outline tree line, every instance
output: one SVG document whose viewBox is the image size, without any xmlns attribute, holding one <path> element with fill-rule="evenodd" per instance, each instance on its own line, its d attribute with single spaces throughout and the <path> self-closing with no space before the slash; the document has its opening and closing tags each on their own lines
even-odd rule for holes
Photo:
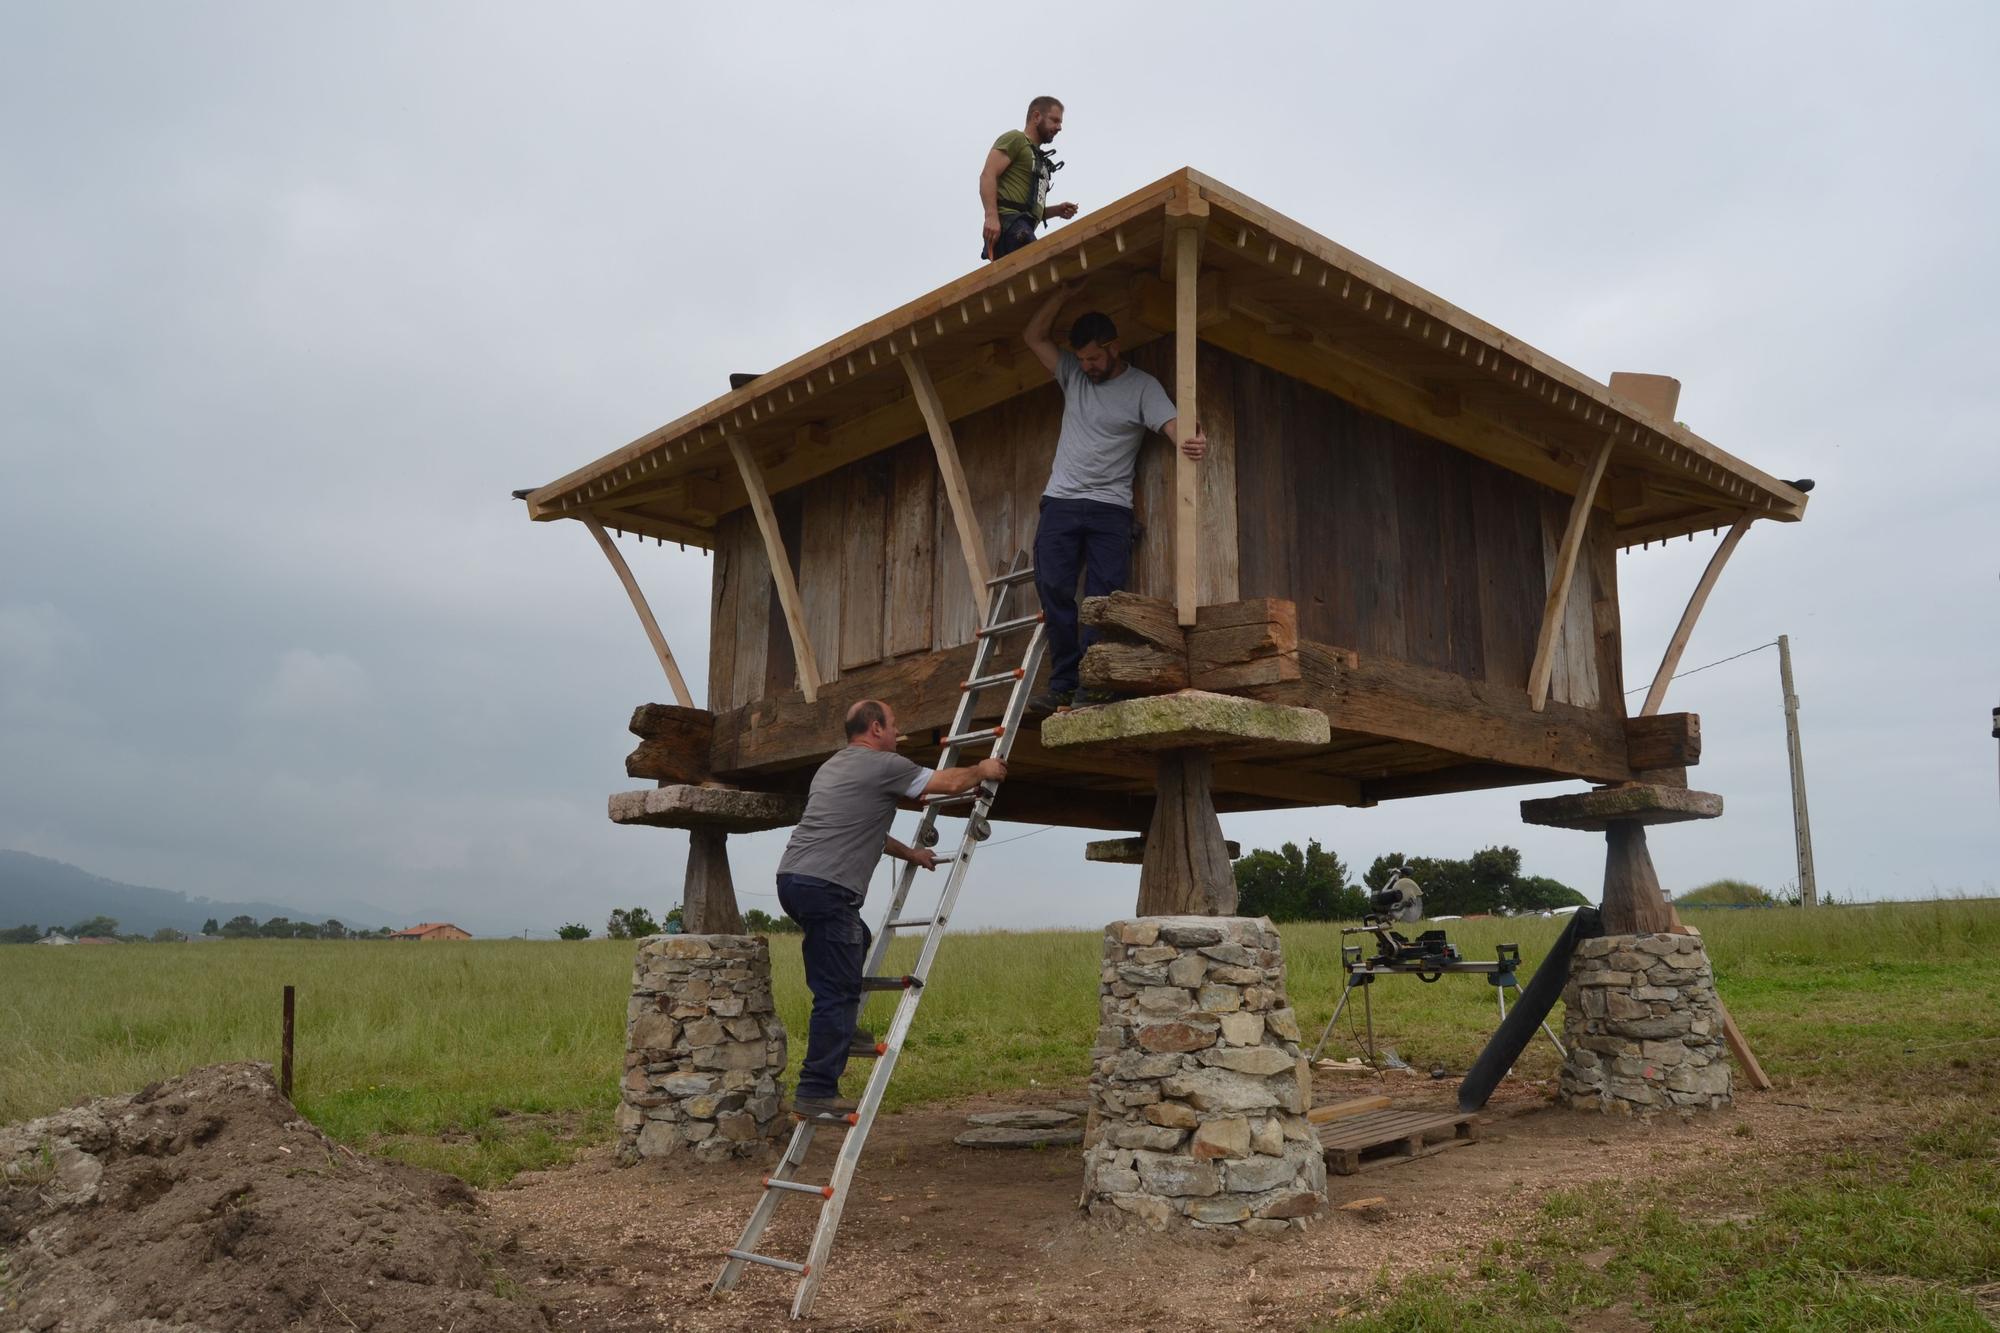
<svg viewBox="0 0 2000 1333">
<path fill-rule="evenodd" d="M 200 934 L 231 939 L 269 938 L 334 940 L 387 938 L 396 932 L 388 925 L 375 929 L 349 928 L 335 918 L 319 924 L 276 916 L 261 923 L 247 915 L 238 915 L 223 923 L 212 917 L 205 921 Z M 33 923 L 0 930 L 0 943 L 33 943 L 58 931 L 70 938 L 111 938 L 130 943 L 143 942 L 167 943 L 187 941 L 189 934 L 172 927 L 162 927 L 151 934 L 120 934 L 117 918 L 99 914 L 65 927 L 43 928 Z"/>
<path fill-rule="evenodd" d="M 1276 850 L 1254 849 L 1233 863 L 1241 915 L 1270 917 L 1274 921 L 1357 921 L 1366 913 L 1369 894 L 1385 887 L 1401 873 L 1420 884 L 1426 916 L 1520 914 L 1588 903 L 1580 892 L 1549 877 L 1524 875 L 1520 851 L 1506 846 L 1488 847 L 1464 859 L 1404 855 L 1396 851 L 1376 858 L 1358 882 L 1350 882 L 1350 871 L 1340 857 L 1311 839 L 1304 850 L 1289 841 Z"/>
<path fill-rule="evenodd" d="M 607 921 L 604 934 L 611 939 L 639 939 L 663 933 L 679 933 L 683 928 L 683 909 L 677 905 L 658 921 L 643 907 L 613 909 Z M 753 934 L 798 933 L 802 929 L 787 916 L 775 916 L 753 907 L 744 913 L 745 931 Z M 578 940 L 590 938 L 593 932 L 582 923 L 570 922 L 558 927 L 557 934 L 561 940 Z"/>
</svg>

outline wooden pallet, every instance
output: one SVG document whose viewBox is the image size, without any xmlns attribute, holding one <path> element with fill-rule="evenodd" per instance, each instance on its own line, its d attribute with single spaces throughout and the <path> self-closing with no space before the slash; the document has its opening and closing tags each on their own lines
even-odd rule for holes
<svg viewBox="0 0 2000 1333">
<path fill-rule="evenodd" d="M 1334 1174 L 1347 1175 L 1413 1160 L 1475 1141 L 1476 1121 L 1468 1112 L 1389 1108 L 1350 1116 L 1316 1126 L 1328 1168 Z"/>
</svg>

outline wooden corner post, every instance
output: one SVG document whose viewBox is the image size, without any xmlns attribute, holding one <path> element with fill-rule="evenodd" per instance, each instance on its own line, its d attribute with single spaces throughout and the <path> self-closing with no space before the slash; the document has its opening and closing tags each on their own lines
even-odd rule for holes
<svg viewBox="0 0 2000 1333">
<path fill-rule="evenodd" d="M 1197 357 L 1199 261 L 1203 237 L 1201 224 L 1206 202 L 1196 200 L 1202 211 L 1186 215 L 1174 235 L 1175 291 L 1175 389 L 1178 438 L 1175 442 L 1174 599 L 1178 624 L 1191 627 L 1196 622 L 1200 477 L 1197 463 L 1179 451 L 1179 443 L 1198 427 Z"/>
<path fill-rule="evenodd" d="M 581 517 L 611 564 L 630 600 L 665 672 L 677 703 L 684 708 L 693 708 L 692 697 L 660 628 L 627 563 L 606 531 L 600 519 L 592 512 L 584 510 Z"/>
<path fill-rule="evenodd" d="M 1528 683 L 1531 708 L 1539 713 L 1546 705 L 1553 668 L 1554 640 L 1564 618 L 1574 573 L 1596 496 L 1609 463 L 1615 442 L 1607 438 L 1581 477 L 1550 582 Z"/>
<path fill-rule="evenodd" d="M 815 702 L 821 680 L 812 646 L 808 637 L 798 588 L 765 483 L 757 464 L 740 436 L 730 432 L 725 438 L 738 470 L 765 545 L 771 575 L 779 597 L 794 649 L 801 691 L 806 702 Z"/>
<path fill-rule="evenodd" d="M 992 574 L 985 548 L 983 531 L 971 503 L 970 493 L 946 413 L 927 366 L 922 357 L 912 352 L 899 354 L 932 443 L 954 525 L 958 533 L 975 604 L 981 623 L 987 618 Z"/>
</svg>

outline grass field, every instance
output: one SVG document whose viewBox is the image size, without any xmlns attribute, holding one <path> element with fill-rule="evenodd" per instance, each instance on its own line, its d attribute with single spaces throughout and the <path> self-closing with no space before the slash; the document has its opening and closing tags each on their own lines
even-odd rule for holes
<svg viewBox="0 0 2000 1333">
<path fill-rule="evenodd" d="M 1456 1280 L 1409 1284 L 1368 1316 L 1367 1328 L 1566 1327 L 1564 1311 L 1610 1304 L 1640 1288 L 1693 1313 L 1662 1327 L 1982 1327 L 1954 1292 L 1977 1276 L 2000 1277 L 2000 1173 L 2000 901 L 1950 901 L 1890 906 L 1689 914 L 1708 939 L 1722 994 L 1786 1096 L 1837 1098 L 1863 1088 L 1871 1098 L 1949 1106 L 1904 1152 L 1831 1154 L 1813 1179 L 1771 1181 L 1752 1218 L 1721 1229 L 1693 1224 L 1669 1206 L 1587 1194 L 1551 1199 L 1541 1230 L 1487 1259 L 1474 1288 Z M 610 1135 L 632 944 L 598 940 L 570 943 L 488 941 L 435 945 L 258 941 L 204 945 L 0 949 L 0 1123 L 44 1113 L 82 1097 L 130 1090 L 200 1063 L 277 1056 L 281 986 L 299 988 L 296 1102 L 335 1138 L 492 1185 Z M 892 1108 L 976 1093 L 1084 1082 L 1096 1019 L 1098 935 L 1084 932 L 969 933 L 948 938 L 888 1102 Z M 1475 976 L 1427 984 L 1391 978 L 1374 986 L 1377 1036 L 1414 1065 L 1464 1068 L 1496 1021 L 1490 986 Z M 1311 1038 L 1327 1018 L 1339 987 L 1337 927 L 1296 924 L 1284 927 L 1292 999 Z M 1531 971 L 1561 923 L 1538 920 L 1455 922 L 1451 936 L 1468 958 L 1490 957 L 1496 941 L 1518 942 Z M 794 936 L 772 938 L 777 1001 L 800 1058 L 807 1003 Z M 1554 1074 L 1555 1053 L 1538 1039 L 1519 1065 L 1528 1078 Z M 1813 1320 L 1767 1322 L 1757 1313 L 1810 1297 Z M 1675 1285 L 1683 1264 L 1717 1275 L 1697 1290 Z M 1610 1259 L 1578 1261 L 1608 1235 L 1622 1237 Z M 1343 1031 L 1328 1053 L 1355 1050 Z"/>
</svg>

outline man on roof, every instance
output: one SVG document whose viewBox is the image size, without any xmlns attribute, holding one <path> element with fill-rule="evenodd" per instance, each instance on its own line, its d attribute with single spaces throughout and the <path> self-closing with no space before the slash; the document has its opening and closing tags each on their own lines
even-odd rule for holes
<svg viewBox="0 0 2000 1333">
<path fill-rule="evenodd" d="M 851 1055 L 875 1056 L 879 1051 L 873 1036 L 857 1029 L 864 968 L 871 935 L 859 912 L 876 864 L 883 854 L 934 871 L 938 859 L 932 851 L 910 847 L 887 835 L 899 804 L 931 795 L 957 795 L 1006 778 L 1006 764 L 994 756 L 964 767 L 931 771 L 896 753 L 899 738 L 893 709 L 881 700 L 861 700 L 850 706 L 845 718 L 846 746 L 821 765 L 811 782 L 806 806 L 777 868 L 776 887 L 782 910 L 803 928 L 802 952 L 807 986 L 813 998 L 806 1051 L 793 1101 L 794 1114 L 811 1118 L 838 1118 L 854 1111 L 856 1102 L 838 1097 L 838 1081 Z"/>
<path fill-rule="evenodd" d="M 980 175 L 979 188 L 984 214 L 982 258 L 996 260 L 1030 243 L 1048 217 L 1074 218 L 1078 210 L 1073 202 L 1045 205 L 1046 196 L 1054 171 L 1062 167 L 1048 147 L 1062 128 L 1064 105 L 1052 96 L 1035 97 L 1029 105 L 1024 129 L 1004 132 L 993 144 Z"/>
<path fill-rule="evenodd" d="M 1081 653 L 1096 636 L 1092 631 L 1079 638 L 1076 590 L 1081 573 L 1086 596 L 1102 596 L 1123 588 L 1129 579 L 1133 539 L 1133 484 L 1139 448 L 1150 431 L 1162 433 L 1192 460 L 1204 457 L 1208 440 L 1197 421 L 1181 436 L 1174 403 L 1156 378 L 1122 359 L 1115 323 L 1100 310 L 1081 313 L 1069 330 L 1070 350 L 1058 350 L 1050 331 L 1074 284 L 1059 286 L 1030 320 L 1022 338 L 1060 385 L 1065 401 L 1055 460 L 1041 499 L 1034 553 L 1037 588 L 1044 611 L 1052 661 L 1050 688 L 1030 701 L 1030 710 L 1047 713 L 1069 705 L 1103 702 L 1109 697 L 1078 691 Z"/>
</svg>

